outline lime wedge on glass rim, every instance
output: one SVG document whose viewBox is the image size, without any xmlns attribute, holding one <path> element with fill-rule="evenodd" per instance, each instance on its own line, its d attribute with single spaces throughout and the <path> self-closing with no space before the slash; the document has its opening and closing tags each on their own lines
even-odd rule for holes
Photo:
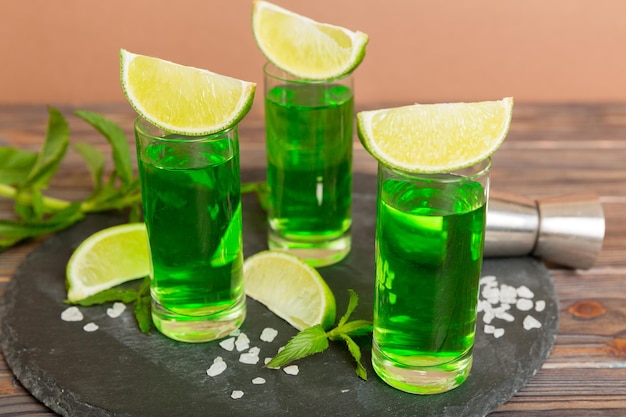
<svg viewBox="0 0 626 417">
<path fill-rule="evenodd" d="M 508 97 L 498 101 L 488 101 L 465 103 L 418 104 L 393 108 L 357 112 L 357 129 L 359 139 L 365 148 L 373 157 L 387 166 L 408 172 L 419 173 L 449 172 L 467 167 L 486 159 L 498 149 L 506 137 L 509 129 L 512 115 L 513 99 Z"/>
<path fill-rule="evenodd" d="M 256 84 L 225 76 L 206 70 L 178 64 L 157 58 L 136 54 L 121 48 L 120 53 L 120 79 L 123 92 L 128 101 L 138 114 L 152 124 L 166 131 L 185 135 L 200 136 L 221 131 L 239 122 L 249 111 L 253 102 Z"/>
<path fill-rule="evenodd" d="M 66 269 L 66 284 L 68 301 L 75 302 L 104 290 L 128 281 L 148 276 L 150 272 L 150 263 L 149 248 L 146 230 L 144 223 L 129 223 L 104 229 L 91 235 L 76 248 L 69 260 Z"/>
<path fill-rule="evenodd" d="M 319 22 L 263 0 L 256 0 L 253 5 L 252 22 L 253 35 L 261 51 L 269 61 L 279 68 L 299 78 L 311 80 L 327 80 L 338 78 L 351 72 L 361 63 L 365 55 L 365 49 L 368 42 L 368 36 L 362 32 L 349 30 L 339 26 Z"/>
<path fill-rule="evenodd" d="M 247 258 L 244 263 L 244 285 L 246 294 L 264 305 L 271 311 L 299 330 L 320 324 L 324 329 L 328 329 L 334 322 L 336 314 L 336 304 L 334 295 L 318 271 L 303 260 L 286 252 L 266 250 L 257 253 Z"/>
</svg>

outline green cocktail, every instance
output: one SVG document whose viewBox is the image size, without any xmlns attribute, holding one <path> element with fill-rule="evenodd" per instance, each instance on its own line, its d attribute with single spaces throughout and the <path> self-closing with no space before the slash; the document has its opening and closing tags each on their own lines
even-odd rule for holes
<svg viewBox="0 0 626 417">
<path fill-rule="evenodd" d="M 376 276 L 374 322 L 373 364 L 376 371 L 387 383 L 404 391 L 423 394 L 442 392 L 454 388 L 466 379 L 471 368 L 478 295 L 478 283 L 482 266 L 489 165 L 470 177 L 448 174 L 422 175 L 406 174 L 381 166 L 379 168 L 379 182 L 376 227 Z"/>
<path fill-rule="evenodd" d="M 237 128 L 206 137 L 190 137 L 166 134 L 138 119 L 136 126 L 138 162 L 142 186 L 144 215 L 149 237 L 152 265 L 151 287 L 153 320 L 157 328 L 166 335 L 177 340 L 196 342 L 220 338 L 241 325 L 245 316 L 245 297 L 243 283 L 242 223 L 240 189 L 239 155 Z"/>
<path fill-rule="evenodd" d="M 269 229 L 268 243 L 270 248 L 288 250 L 302 257 L 315 267 L 339 262 L 350 250 L 353 126 L 354 101 L 350 78 L 326 82 L 307 82 L 272 76 L 266 66 L 265 118 L 266 124 L 267 175 L 270 192 L 270 200 L 268 217 Z"/>
</svg>

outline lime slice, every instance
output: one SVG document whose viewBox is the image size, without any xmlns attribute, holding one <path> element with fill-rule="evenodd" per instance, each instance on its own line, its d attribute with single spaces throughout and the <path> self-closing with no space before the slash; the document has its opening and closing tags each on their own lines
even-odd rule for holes
<svg viewBox="0 0 626 417">
<path fill-rule="evenodd" d="M 421 173 L 448 172 L 467 167 L 484 160 L 495 152 L 503 142 L 508 132 L 512 115 L 513 99 L 509 97 L 498 101 L 490 101 L 467 103 L 418 104 L 409 106 L 361 112 L 357 113 L 357 125 L 359 139 L 368 152 L 378 160 L 387 166 L 409 172 Z"/>
<path fill-rule="evenodd" d="M 68 293 L 68 301 L 74 302 L 125 282 L 150 275 L 150 262 L 149 249 L 146 230 L 144 223 L 129 223 L 104 229 L 90 236 L 79 245 L 72 255 L 67 265 L 66 272 L 66 285 Z"/>
<path fill-rule="evenodd" d="M 253 34 L 260 49 L 267 59 L 277 67 L 297 77 L 312 80 L 327 80 L 340 77 L 353 71 L 362 61 L 364 57 L 368 36 L 361 32 L 354 32 L 342 27 L 318 22 L 265 1 L 256 0 L 253 7 L 252 20 Z"/>
<path fill-rule="evenodd" d="M 297 329 L 301 330 L 319 324 L 325 329 L 329 328 L 334 322 L 336 313 L 336 307 L 334 295 L 317 270 L 296 256 L 281 251 L 262 251 L 246 259 L 243 267 L 244 271 L 245 289 L 247 295 L 263 304 L 270 310 Z"/>
<path fill-rule="evenodd" d="M 121 84 L 124 94 L 131 105 L 140 116 L 161 129 L 174 133 L 189 135 L 204 135 L 221 131 L 239 122 L 249 111 L 253 102 L 256 84 L 221 75 L 205 70 L 181 65 L 157 58 L 136 54 L 120 49 Z"/>
</svg>

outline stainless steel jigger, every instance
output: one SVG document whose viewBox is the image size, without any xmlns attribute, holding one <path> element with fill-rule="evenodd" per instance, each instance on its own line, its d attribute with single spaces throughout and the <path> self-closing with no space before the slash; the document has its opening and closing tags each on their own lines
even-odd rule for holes
<svg viewBox="0 0 626 417">
<path fill-rule="evenodd" d="M 597 196 L 590 194 L 573 195 L 539 199 L 535 201 L 510 194 L 492 192 L 488 205 L 484 253 L 485 257 L 499 257 L 532 255 L 570 268 L 589 269 L 593 265 L 601 249 L 605 231 L 605 221 L 602 206 Z"/>
</svg>

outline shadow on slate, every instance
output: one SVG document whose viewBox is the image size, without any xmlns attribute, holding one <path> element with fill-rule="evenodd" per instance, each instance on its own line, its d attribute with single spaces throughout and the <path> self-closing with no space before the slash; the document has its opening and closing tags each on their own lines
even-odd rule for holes
<svg viewBox="0 0 626 417">
<path fill-rule="evenodd" d="M 411 395 L 390 388 L 376 376 L 370 364 L 369 340 L 360 340 L 369 377 L 366 382 L 356 377 L 354 364 L 344 345 L 335 342 L 327 352 L 298 361 L 300 373 L 295 376 L 262 367 L 263 358 L 273 356 L 297 331 L 254 300 L 248 299 L 248 316 L 242 330 L 261 351 L 259 365 L 249 365 L 238 362 L 240 352 L 223 350 L 217 343 L 187 344 L 171 341 L 154 330 L 148 336 L 139 332 L 130 308 L 114 320 L 105 315 L 107 306 L 83 307 L 84 321 L 71 323 L 62 321 L 60 316 L 65 307 L 65 266 L 72 252 L 83 239 L 98 230 L 125 221 L 121 215 L 90 215 L 85 221 L 48 239 L 27 258 L 9 284 L 1 305 L 1 347 L 8 364 L 22 384 L 37 398 L 57 413 L 67 416 L 266 416 L 314 415 L 319 416 L 485 416 L 511 398 L 540 368 L 553 346 L 558 328 L 558 303 L 551 278 L 543 265 L 531 258 L 485 260 L 482 275 L 496 275 L 498 282 L 516 286 L 525 285 L 533 291 L 536 299 L 546 300 L 546 310 L 532 314 L 543 323 L 541 328 L 527 331 L 522 328 L 523 312 L 516 312 L 516 321 L 497 325 L 505 329 L 505 335 L 499 339 L 484 334 L 480 315 L 478 320 L 474 366 L 468 380 L 458 388 L 447 393 L 430 396 Z M 374 253 L 375 176 L 355 174 L 353 204 L 353 250 L 340 264 L 319 269 L 336 295 L 338 316 L 346 310 L 349 288 L 356 290 L 361 302 L 352 318 L 371 319 L 373 300 Z M 265 249 L 265 216 L 252 194 L 244 197 L 244 249 L 246 256 Z M 225 372 L 215 377 L 207 376 L 206 371 L 216 356 L 222 356 L 229 366 Z M 280 333 L 273 343 L 261 342 L 259 336 L 264 327 L 273 327 Z M 241 173 L 244 181 L 265 178 L 259 170 Z M 88 322 L 95 322 L 100 328 L 91 334 L 81 328 Z M 230 397 L 233 390 L 243 390 L 244 396 L 236 401 Z M 255 385 L 250 381 L 257 377 L 265 378 L 266 384 Z"/>
</svg>

